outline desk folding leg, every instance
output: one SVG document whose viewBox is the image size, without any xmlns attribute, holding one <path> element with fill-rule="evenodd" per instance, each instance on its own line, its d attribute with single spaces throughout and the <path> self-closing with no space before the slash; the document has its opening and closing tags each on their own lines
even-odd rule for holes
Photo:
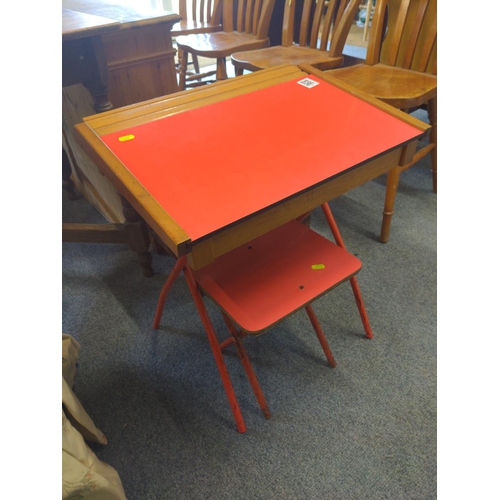
<svg viewBox="0 0 500 500">
<path fill-rule="evenodd" d="M 177 260 L 160 294 L 153 326 L 158 329 L 167 295 L 172 286 L 179 275 L 183 270 L 191 294 L 207 334 L 212 351 L 224 386 L 229 403 L 235 419 L 238 431 L 243 433 L 247 430 L 237 401 L 223 357 L 221 349 L 207 311 L 191 270 L 187 264 L 187 259 L 184 255 Z"/>
<path fill-rule="evenodd" d="M 350 280 L 351 285 L 356 302 L 361 318 L 365 332 L 366 337 L 369 339 L 373 338 L 373 335 L 367 314 L 356 277 L 354 275 Z M 336 243 L 345 250 L 346 248 L 328 204 L 324 203 L 321 207 Z"/>
</svg>

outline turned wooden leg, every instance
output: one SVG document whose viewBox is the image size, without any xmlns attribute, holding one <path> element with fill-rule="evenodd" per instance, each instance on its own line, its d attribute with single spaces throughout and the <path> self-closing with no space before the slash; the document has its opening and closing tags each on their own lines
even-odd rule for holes
<svg viewBox="0 0 500 500">
<path fill-rule="evenodd" d="M 429 119 L 430 124 L 432 127 L 429 138 L 430 142 L 435 145 L 431 152 L 431 163 L 433 183 L 433 192 L 437 194 L 437 97 L 435 97 L 429 101 L 427 106 Z"/>
<path fill-rule="evenodd" d="M 87 55 L 90 71 L 89 78 L 83 84 L 89 91 L 94 101 L 94 109 L 99 113 L 111 109 L 113 106 L 108 97 L 108 73 L 107 64 L 102 44 L 100 37 L 91 37 L 89 41 L 90 45 L 86 48 L 90 51 Z"/>
<path fill-rule="evenodd" d="M 244 71 L 243 69 L 238 67 L 234 66 L 235 72 L 235 76 L 242 76 Z"/>
<path fill-rule="evenodd" d="M 75 186 L 71 177 L 72 171 L 68 155 L 66 151 L 62 148 L 62 185 L 63 189 L 68 193 L 68 198 L 73 201 L 79 198 L 75 190 Z"/>
<path fill-rule="evenodd" d="M 182 54 L 180 58 L 179 77 L 179 90 L 182 90 L 181 91 L 186 89 L 186 78 L 188 59 L 188 53 L 182 50 Z"/>
<path fill-rule="evenodd" d="M 198 56 L 194 54 L 192 56 L 192 60 L 195 73 L 199 74 L 200 72 L 200 70 Z"/>
<path fill-rule="evenodd" d="M 226 59 L 224 58 L 219 58 L 217 59 L 216 72 L 216 80 L 218 81 L 227 79 L 226 63 Z"/>
<path fill-rule="evenodd" d="M 401 172 L 401 167 L 395 167 L 389 171 L 387 178 L 386 189 L 385 203 L 384 207 L 383 218 L 380 236 L 380 241 L 384 243 L 388 241 L 391 221 L 393 213 L 394 205 Z"/>
<path fill-rule="evenodd" d="M 150 242 L 148 229 L 146 224 L 142 218 L 124 197 L 120 196 L 122 202 L 123 212 L 126 221 L 125 224 L 125 230 L 131 250 L 135 251 L 138 255 L 141 268 L 144 276 L 149 277 L 155 275 L 151 266 L 152 261 L 152 257 L 149 251 Z"/>
</svg>

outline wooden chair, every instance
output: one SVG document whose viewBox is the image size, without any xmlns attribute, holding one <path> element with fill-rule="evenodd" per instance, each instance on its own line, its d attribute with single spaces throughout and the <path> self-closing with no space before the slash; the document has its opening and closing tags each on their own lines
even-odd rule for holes
<svg viewBox="0 0 500 500">
<path fill-rule="evenodd" d="M 410 162 L 389 172 L 387 180 L 385 202 L 380 240 L 387 243 L 400 174 L 430 152 L 432 168 L 433 191 L 437 193 L 437 31 L 436 0 L 377 0 L 368 45 L 366 63 L 332 70 L 325 73 L 372 95 L 393 106 L 409 112 L 422 107 L 427 110 L 431 129 L 428 145 L 419 149 Z"/>
<path fill-rule="evenodd" d="M 225 348 L 234 345 L 265 418 L 271 415 L 254 371 L 241 339 L 247 335 L 260 335 L 304 307 L 331 368 L 336 364 L 323 332 L 311 306 L 312 302 L 345 281 L 350 280 L 367 339 L 373 336 L 355 276 L 361 270 L 361 261 L 347 252 L 328 205 L 324 203 L 322 207 L 336 243 L 309 229 L 306 225 L 294 220 L 223 255 L 207 266 L 195 271 L 188 266 L 186 256 L 178 259 L 160 294 L 153 326 L 158 329 L 167 295 L 177 276 L 183 271 L 208 337 L 239 432 L 245 432 L 246 428 L 227 370 L 222 353 Z M 231 336 L 221 344 L 218 340 L 203 301 L 202 292 L 219 306 Z"/>
<path fill-rule="evenodd" d="M 223 2 L 222 19 L 223 31 L 215 33 L 195 34 L 177 37 L 176 41 L 178 49 L 183 52 L 180 65 L 179 86 L 181 91 L 188 87 L 206 83 L 202 79 L 206 74 L 187 76 L 188 54 L 216 59 L 216 80 L 227 79 L 226 60 L 233 52 L 262 48 L 269 45 L 268 31 L 275 0 L 220 0 Z"/>
<path fill-rule="evenodd" d="M 173 38 L 192 34 L 213 33 L 222 30 L 221 18 L 222 16 L 222 0 L 179 0 L 179 14 L 183 17 L 181 21 L 173 25 L 171 32 Z M 192 62 L 196 74 L 200 73 L 198 58 L 195 54 L 192 54 Z M 182 58 L 182 50 L 178 50 L 178 54 L 179 68 Z"/>
<path fill-rule="evenodd" d="M 324 70 L 342 66 L 344 58 L 342 54 L 346 40 L 358 9 L 361 0 L 306 0 L 303 5 L 301 17 L 296 15 L 296 0 L 291 0 L 286 3 L 284 12 L 282 34 L 282 44 L 262 49 L 232 53 L 231 58 L 237 76 L 242 75 L 244 70 L 255 71 L 284 64 L 296 64 L 307 63 Z M 294 42 L 294 33 L 298 33 L 298 43 Z"/>
</svg>

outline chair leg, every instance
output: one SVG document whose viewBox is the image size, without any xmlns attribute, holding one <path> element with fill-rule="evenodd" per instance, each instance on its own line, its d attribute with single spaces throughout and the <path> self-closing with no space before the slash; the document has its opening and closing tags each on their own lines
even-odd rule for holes
<svg viewBox="0 0 500 500">
<path fill-rule="evenodd" d="M 182 51 L 182 57 L 180 58 L 179 77 L 179 90 L 182 91 L 186 89 L 186 77 L 188 61 L 188 54 L 186 51 Z"/>
<path fill-rule="evenodd" d="M 187 259 L 185 256 L 181 256 L 176 262 L 169 276 L 160 293 L 155 315 L 153 326 L 156 329 L 158 329 L 167 296 L 173 284 L 179 275 L 182 270 L 186 265 Z"/>
<path fill-rule="evenodd" d="M 380 241 L 384 243 L 388 241 L 391 223 L 395 201 L 397 191 L 401 172 L 401 167 L 395 167 L 388 172 L 386 184 L 385 204 L 384 205 L 383 218 L 380 236 Z"/>
<path fill-rule="evenodd" d="M 366 310 L 364 304 L 356 277 L 355 276 L 350 279 L 351 287 L 353 291 L 358 309 L 365 332 L 365 336 L 369 339 L 373 338 L 373 335 Z M 322 204 L 322 209 L 337 245 L 346 250 L 346 248 L 328 204 Z"/>
<path fill-rule="evenodd" d="M 193 54 L 192 57 L 193 66 L 196 74 L 199 74 L 200 72 L 199 62 L 198 57 L 196 54 Z"/>
<path fill-rule="evenodd" d="M 226 59 L 224 58 L 217 58 L 216 69 L 216 81 L 228 79 L 227 78 L 226 63 Z"/>
<path fill-rule="evenodd" d="M 271 416 L 268 406 L 256 376 L 245 349 L 241 340 L 242 335 L 237 329 L 232 321 L 223 312 L 222 315 L 231 334 L 237 353 L 244 368 L 259 405 L 265 418 L 269 419 Z"/>
<path fill-rule="evenodd" d="M 432 98 L 434 99 L 429 100 L 427 106 L 430 125 L 432 126 L 429 139 L 432 144 L 434 144 L 434 147 L 431 151 L 431 163 L 433 183 L 433 192 L 437 194 L 437 97 Z"/>
<path fill-rule="evenodd" d="M 332 354 L 325 336 L 314 312 L 310 304 L 305 309 L 308 315 L 312 325 L 317 335 L 319 341 L 327 359 L 330 366 L 335 368 L 336 363 L 334 358 Z"/>
<path fill-rule="evenodd" d="M 239 433 L 245 433 L 246 428 L 234 391 L 223 357 L 216 335 L 196 283 L 192 272 L 189 266 L 184 266 L 184 273 L 192 296 L 201 319 L 206 331 L 209 341 L 226 393 Z"/>
</svg>

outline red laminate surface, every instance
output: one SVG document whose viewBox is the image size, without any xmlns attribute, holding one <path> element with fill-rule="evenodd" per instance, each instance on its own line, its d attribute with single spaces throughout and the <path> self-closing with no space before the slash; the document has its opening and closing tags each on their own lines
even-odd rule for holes
<svg viewBox="0 0 500 500">
<path fill-rule="evenodd" d="M 246 331 L 252 333 L 259 333 L 300 309 L 332 288 L 343 282 L 358 272 L 362 266 L 360 260 L 324 237 L 295 220 L 290 222 L 227 253 L 223 259 L 217 259 L 211 264 L 195 272 L 196 281 L 207 294 L 211 297 Z"/>
<path fill-rule="evenodd" d="M 311 77 L 306 78 L 320 83 L 311 89 L 299 84 L 301 78 L 177 114 L 101 137 L 103 141 L 138 180 L 194 241 L 375 157 L 420 135 L 419 130 L 327 83 Z M 133 135 L 134 139 L 122 141 L 118 138 Z"/>
</svg>

